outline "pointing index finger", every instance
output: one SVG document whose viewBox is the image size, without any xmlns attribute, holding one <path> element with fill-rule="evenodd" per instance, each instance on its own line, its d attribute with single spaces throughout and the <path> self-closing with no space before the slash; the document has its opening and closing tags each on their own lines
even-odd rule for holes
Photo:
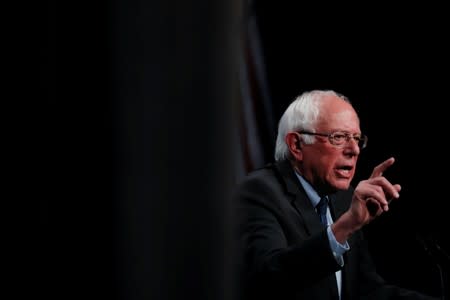
<svg viewBox="0 0 450 300">
<path fill-rule="evenodd" d="M 382 176 L 383 172 L 385 172 L 395 161 L 396 160 L 392 157 L 391 157 L 375 167 L 370 177 L 371 178 Z"/>
</svg>

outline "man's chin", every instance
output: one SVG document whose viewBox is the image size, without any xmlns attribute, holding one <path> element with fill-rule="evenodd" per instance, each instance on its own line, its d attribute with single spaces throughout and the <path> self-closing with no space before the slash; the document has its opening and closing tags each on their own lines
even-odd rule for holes
<svg viewBox="0 0 450 300">
<path fill-rule="evenodd" d="M 335 184 L 333 185 L 336 190 L 347 190 L 350 186 L 351 180 L 338 180 L 340 181 L 335 182 Z"/>
</svg>

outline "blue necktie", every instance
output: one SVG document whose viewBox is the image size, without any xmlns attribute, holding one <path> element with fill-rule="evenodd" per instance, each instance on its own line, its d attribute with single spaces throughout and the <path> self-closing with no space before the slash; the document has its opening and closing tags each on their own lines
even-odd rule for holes
<svg viewBox="0 0 450 300">
<path fill-rule="evenodd" d="M 316 209 L 318 214 L 320 218 L 321 223 L 325 225 L 325 226 L 328 225 L 327 216 L 326 217 L 328 202 L 328 197 L 324 196 L 326 197 L 322 197 L 318 204 L 316 205 Z"/>
<path fill-rule="evenodd" d="M 325 197 L 322 197 L 318 204 L 316 205 L 316 209 L 318 214 L 320 218 L 321 223 L 325 225 L 326 226 L 328 225 L 327 214 L 327 209 L 329 200 L 327 196 L 323 196 Z M 341 271 L 337 271 L 335 275 L 336 277 L 336 282 L 339 295 L 339 300 L 341 297 L 341 292 L 342 278 Z"/>
</svg>

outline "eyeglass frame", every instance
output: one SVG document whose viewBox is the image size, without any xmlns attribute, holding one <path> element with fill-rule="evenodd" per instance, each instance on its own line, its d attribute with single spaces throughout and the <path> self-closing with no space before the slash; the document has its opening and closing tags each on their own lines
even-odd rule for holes
<svg viewBox="0 0 450 300">
<path fill-rule="evenodd" d="M 327 137 L 330 143 L 331 144 L 335 146 L 342 146 L 346 143 L 349 143 L 351 138 L 356 141 L 358 146 L 361 150 L 367 147 L 367 144 L 368 138 L 366 135 L 362 134 L 352 134 L 348 132 L 342 131 L 337 131 L 330 133 L 317 133 L 305 131 L 296 131 L 297 133 L 302 134 L 313 135 Z M 338 134 L 342 134 L 344 139 L 342 143 L 338 144 L 337 145 L 335 135 Z"/>
</svg>

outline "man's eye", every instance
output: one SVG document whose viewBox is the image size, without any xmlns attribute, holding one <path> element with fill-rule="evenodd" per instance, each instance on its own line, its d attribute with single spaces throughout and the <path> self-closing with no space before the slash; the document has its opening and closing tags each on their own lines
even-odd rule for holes
<svg viewBox="0 0 450 300">
<path fill-rule="evenodd" d="M 345 139 L 346 135 L 344 134 L 335 134 L 334 137 L 336 140 L 340 140 Z"/>
</svg>

